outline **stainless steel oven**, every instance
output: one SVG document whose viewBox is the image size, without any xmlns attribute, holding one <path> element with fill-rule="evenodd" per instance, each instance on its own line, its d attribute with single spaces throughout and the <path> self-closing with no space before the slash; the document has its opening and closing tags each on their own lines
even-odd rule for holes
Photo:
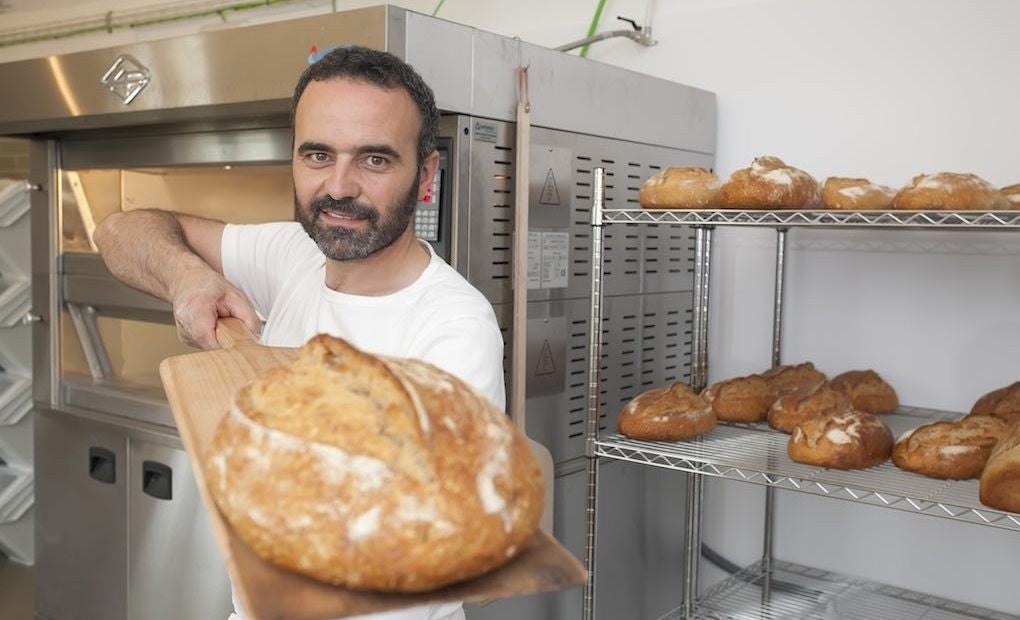
<svg viewBox="0 0 1020 620">
<path fill-rule="evenodd" d="M 36 423 L 37 611 L 45 618 L 225 617 L 229 601 L 225 578 L 155 371 L 160 358 L 187 350 L 177 340 L 167 304 L 113 281 L 91 244 L 94 225 L 112 212 L 142 208 L 171 209 L 240 223 L 292 218 L 287 99 L 312 47 L 357 43 L 391 51 L 411 63 L 434 88 L 442 115 L 439 171 L 415 218 L 415 229 L 491 300 L 511 351 L 511 239 L 514 208 L 516 67 L 530 65 L 531 127 L 527 379 L 527 433 L 548 447 L 556 462 L 554 534 L 581 558 L 584 547 L 583 425 L 587 371 L 591 168 L 606 167 L 608 205 L 634 205 L 643 180 L 666 165 L 714 165 L 716 100 L 710 93 L 387 6 L 1 65 L 0 80 L 26 83 L 19 93 L 0 93 L 0 133 L 31 137 L 33 309 L 43 320 L 34 328 L 34 396 Z M 646 388 L 690 375 L 693 241 L 688 230 L 661 231 L 633 224 L 606 235 L 603 424 L 611 427 L 622 403 Z M 615 463 L 602 469 L 600 519 L 615 536 L 599 543 L 607 567 L 627 567 L 603 579 L 599 605 L 612 618 L 671 609 L 678 603 L 682 570 L 663 548 L 682 545 L 683 489 L 673 478 Z M 563 618 L 580 616 L 580 590 L 468 607 L 470 618 Z"/>
</svg>

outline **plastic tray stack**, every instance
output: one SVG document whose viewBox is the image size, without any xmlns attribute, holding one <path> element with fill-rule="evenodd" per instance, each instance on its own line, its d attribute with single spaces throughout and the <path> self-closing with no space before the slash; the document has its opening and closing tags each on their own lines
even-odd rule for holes
<svg viewBox="0 0 1020 620">
<path fill-rule="evenodd" d="M 31 308 L 29 187 L 26 182 L 0 179 L 0 551 L 17 561 L 30 564 L 34 561 L 32 505 L 34 500 L 31 409 L 32 405 L 31 350 L 31 326 L 26 319 Z"/>
</svg>

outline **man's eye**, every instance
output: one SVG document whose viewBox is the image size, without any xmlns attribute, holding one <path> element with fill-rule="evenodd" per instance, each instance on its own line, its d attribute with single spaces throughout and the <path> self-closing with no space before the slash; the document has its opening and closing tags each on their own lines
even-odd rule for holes
<svg viewBox="0 0 1020 620">
<path fill-rule="evenodd" d="M 310 157 L 311 161 L 318 163 L 323 163 L 329 160 L 329 156 L 325 153 L 318 152 L 314 153 L 311 153 L 309 157 Z"/>
<path fill-rule="evenodd" d="M 376 168 L 385 166 L 388 162 L 386 158 L 378 155 L 374 155 L 368 157 L 366 161 L 372 167 L 376 167 Z"/>
</svg>

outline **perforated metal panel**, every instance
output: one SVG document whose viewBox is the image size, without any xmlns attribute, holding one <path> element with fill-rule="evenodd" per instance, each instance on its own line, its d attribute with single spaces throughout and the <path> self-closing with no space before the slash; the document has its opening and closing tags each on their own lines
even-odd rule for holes
<svg viewBox="0 0 1020 620">
<path fill-rule="evenodd" d="M 606 192 L 607 205 L 636 205 L 641 183 L 666 165 L 711 165 L 711 157 L 700 154 L 533 127 L 530 174 L 529 233 L 568 235 L 566 286 L 529 287 L 527 421 L 529 435 L 548 446 L 558 464 L 582 456 L 588 370 L 587 353 L 591 282 L 590 259 L 591 228 L 590 224 L 592 167 L 603 166 L 609 180 Z M 618 412 L 628 400 L 645 390 L 679 380 L 690 381 L 691 321 L 693 277 L 693 232 L 684 228 L 636 224 L 615 226 L 605 231 L 601 427 L 614 430 Z M 460 270 L 494 303 L 505 341 L 504 366 L 509 387 L 510 376 L 512 241 L 514 209 L 515 161 L 513 124 L 460 117 L 446 120 L 446 131 L 457 137 L 457 165 L 469 172 L 456 175 L 463 185 L 457 189 L 459 230 L 456 254 Z"/>
</svg>

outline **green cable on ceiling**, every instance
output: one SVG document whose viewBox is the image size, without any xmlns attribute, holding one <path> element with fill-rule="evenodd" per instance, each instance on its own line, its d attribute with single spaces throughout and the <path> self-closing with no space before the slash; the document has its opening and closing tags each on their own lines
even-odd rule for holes
<svg viewBox="0 0 1020 620">
<path fill-rule="evenodd" d="M 436 6 L 433 11 L 432 10 L 431 16 L 436 16 L 443 4 L 444 4 L 445 0 L 439 0 L 438 4 Z"/>
<path fill-rule="evenodd" d="M 602 12 L 605 6 L 606 0 L 600 0 L 597 6 L 591 22 L 586 36 L 590 37 L 595 35 L 598 28 Z M 586 44 L 581 48 L 580 55 L 582 57 L 586 57 L 590 46 Z"/>
</svg>

